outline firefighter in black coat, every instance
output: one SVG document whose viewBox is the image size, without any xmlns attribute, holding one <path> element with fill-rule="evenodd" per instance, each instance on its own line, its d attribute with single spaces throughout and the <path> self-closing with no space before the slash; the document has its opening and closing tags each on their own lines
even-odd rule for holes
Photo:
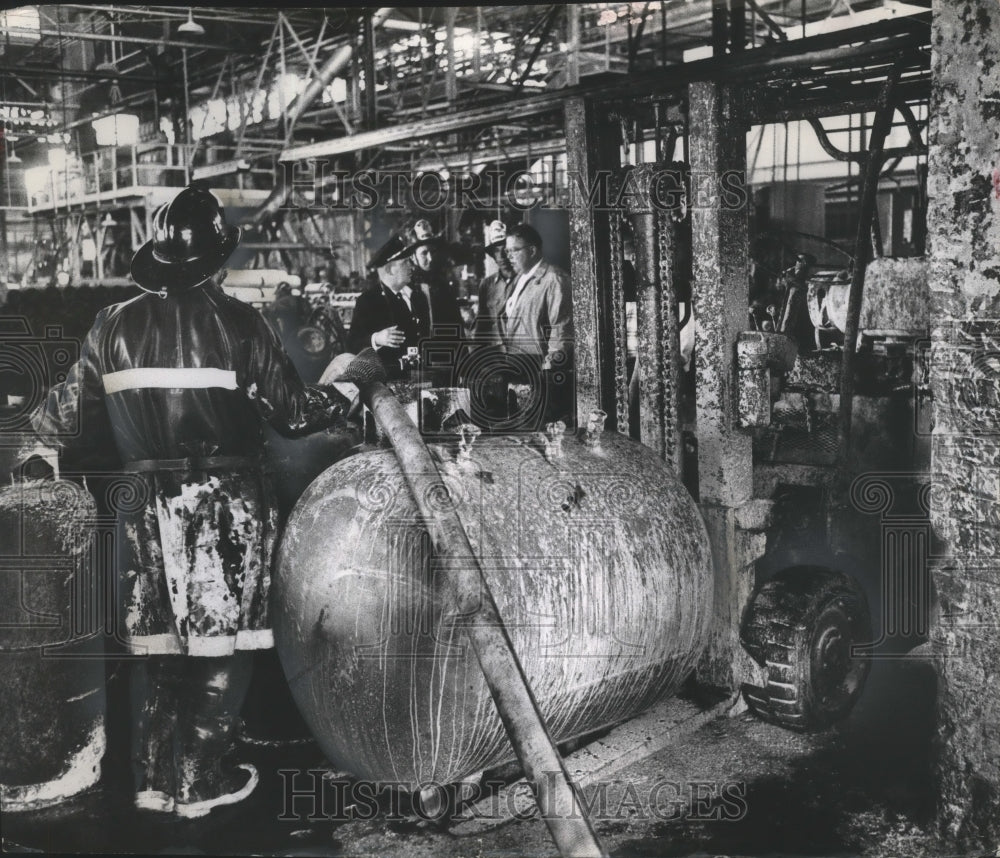
<svg viewBox="0 0 1000 858">
<path fill-rule="evenodd" d="M 430 342 L 428 346 L 434 348 L 435 368 L 435 382 L 444 386 L 455 385 L 454 370 L 466 339 L 464 322 L 458 301 L 456 287 L 447 274 L 448 250 L 442 237 L 434 232 L 429 221 L 422 219 L 416 222 L 410 231 L 409 236 L 413 249 L 413 276 L 410 285 L 421 290 L 428 302 L 430 314 Z M 453 356 L 449 365 L 444 358 L 449 354 Z"/>
<path fill-rule="evenodd" d="M 349 402 L 333 388 L 304 385 L 271 327 L 254 308 L 224 294 L 215 277 L 240 242 L 240 229 L 227 225 L 222 205 L 210 191 L 190 186 L 154 214 L 151 239 L 135 254 L 130 273 L 146 294 L 101 310 L 82 347 L 80 358 L 64 382 L 53 388 L 34 417 L 35 432 L 57 447 L 74 443 L 69 427 L 80 425 L 78 440 L 108 427 L 124 466 L 144 487 L 141 501 L 119 512 L 118 569 L 121 598 L 120 634 L 143 658 L 148 676 L 135 748 L 135 803 L 138 808 L 194 818 L 247 797 L 259 780 L 253 766 L 230 767 L 224 760 L 234 747 L 233 728 L 250 680 L 251 651 L 274 646 L 268 604 L 272 555 L 277 535 L 277 508 L 271 483 L 262 466 L 264 421 L 285 435 L 300 435 L 342 423 Z"/>
</svg>

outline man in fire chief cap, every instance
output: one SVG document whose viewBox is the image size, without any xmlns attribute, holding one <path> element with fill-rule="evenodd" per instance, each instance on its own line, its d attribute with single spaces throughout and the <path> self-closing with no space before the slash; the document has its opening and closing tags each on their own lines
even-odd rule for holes
<svg viewBox="0 0 1000 858">
<path fill-rule="evenodd" d="M 227 767 L 222 760 L 234 748 L 233 728 L 250 680 L 251 651 L 274 646 L 267 600 L 277 520 L 273 490 L 262 468 L 262 424 L 266 422 L 286 436 L 304 434 L 342 422 L 348 401 L 333 388 L 304 386 L 270 326 L 256 310 L 222 293 L 218 273 L 240 242 L 240 229 L 227 224 L 221 203 L 209 190 L 188 186 L 154 213 L 151 238 L 134 256 L 130 274 L 145 294 L 100 311 L 65 382 L 52 389 L 33 419 L 37 433 L 57 446 L 73 443 L 66 430 L 78 418 L 82 437 L 108 425 L 124 466 L 141 483 L 144 502 L 119 512 L 119 568 L 124 638 L 146 657 L 147 690 L 134 742 L 135 805 L 141 809 L 197 817 L 248 796 L 259 777 L 252 766 Z"/>
<path fill-rule="evenodd" d="M 428 301 L 422 290 L 411 286 L 413 263 L 412 255 L 417 246 L 400 234 L 395 234 L 372 255 L 367 269 L 377 275 L 378 283 L 364 292 L 356 299 L 348 340 L 348 351 L 355 354 L 366 348 L 374 348 L 391 378 L 398 378 L 405 374 L 408 350 L 418 348 L 420 341 L 430 334 L 430 310 Z"/>
</svg>

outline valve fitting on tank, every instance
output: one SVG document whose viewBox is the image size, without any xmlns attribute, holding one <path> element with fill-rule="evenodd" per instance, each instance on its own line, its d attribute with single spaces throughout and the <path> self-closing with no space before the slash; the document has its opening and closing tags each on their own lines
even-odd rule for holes
<svg viewBox="0 0 1000 858">
<path fill-rule="evenodd" d="M 590 414 L 581 440 L 588 449 L 595 451 L 600 450 L 601 446 L 601 437 L 604 429 L 607 413 L 601 410 L 594 410 Z"/>
<path fill-rule="evenodd" d="M 459 428 L 460 440 L 459 440 L 457 461 L 459 465 L 468 465 L 472 464 L 472 459 L 471 454 L 473 445 L 480 435 L 482 430 L 476 425 L 471 423 L 463 423 Z"/>
<path fill-rule="evenodd" d="M 546 424 L 545 431 L 541 436 L 544 446 L 544 453 L 547 461 L 552 462 L 562 459 L 563 455 L 562 442 L 566 429 L 566 424 L 561 420 Z"/>
</svg>

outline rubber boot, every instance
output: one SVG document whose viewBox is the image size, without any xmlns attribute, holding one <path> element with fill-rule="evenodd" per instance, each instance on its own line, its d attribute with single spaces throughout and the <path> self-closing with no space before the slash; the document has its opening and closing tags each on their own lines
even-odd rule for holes
<svg viewBox="0 0 1000 858">
<path fill-rule="evenodd" d="M 135 777 L 135 806 L 139 809 L 170 813 L 175 810 L 176 778 L 176 744 L 178 692 L 182 674 L 183 660 L 181 656 L 150 656 L 136 671 L 145 675 L 132 675 L 143 703 L 138 722 L 138 731 L 133 743 L 133 769 Z"/>
<path fill-rule="evenodd" d="M 232 765 L 227 758 L 233 753 L 236 721 L 248 688 L 252 668 L 251 653 L 238 653 L 233 656 L 218 658 L 188 658 L 185 676 L 184 700 L 179 728 L 180 750 L 178 761 L 179 788 L 175 812 L 186 819 L 207 815 L 213 808 L 237 803 L 249 796 L 259 781 L 256 769 L 250 764 Z"/>
</svg>

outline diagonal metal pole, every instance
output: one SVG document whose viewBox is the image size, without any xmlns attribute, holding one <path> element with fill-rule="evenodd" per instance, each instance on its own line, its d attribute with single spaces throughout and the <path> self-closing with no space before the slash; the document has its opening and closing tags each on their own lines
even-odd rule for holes
<svg viewBox="0 0 1000 858">
<path fill-rule="evenodd" d="M 442 490 L 443 480 L 421 435 L 393 393 L 382 382 L 385 373 L 377 357 L 367 358 L 364 351 L 339 380 L 353 382 L 392 444 L 409 489 L 428 528 L 436 554 L 446 562 L 442 566 L 443 584 L 459 613 L 508 736 L 528 780 L 534 785 L 537 806 L 563 858 L 599 858 L 607 855 L 599 841 L 562 758 L 553 741 L 505 627 L 487 581 L 454 506 L 434 502 Z"/>
<path fill-rule="evenodd" d="M 842 477 L 848 480 L 847 471 L 852 462 L 852 442 L 851 431 L 853 411 L 855 358 L 859 333 L 859 326 L 865 274 L 872 255 L 871 242 L 872 221 L 875 216 L 879 178 L 884 162 L 884 143 L 890 131 L 894 109 L 894 94 L 901 70 L 897 64 L 889 73 L 878 101 L 868 143 L 868 149 L 863 162 L 863 182 L 859 207 L 858 227 L 855 242 L 855 259 L 849 291 L 841 371 L 839 420 L 840 460 L 843 467 Z"/>
</svg>

